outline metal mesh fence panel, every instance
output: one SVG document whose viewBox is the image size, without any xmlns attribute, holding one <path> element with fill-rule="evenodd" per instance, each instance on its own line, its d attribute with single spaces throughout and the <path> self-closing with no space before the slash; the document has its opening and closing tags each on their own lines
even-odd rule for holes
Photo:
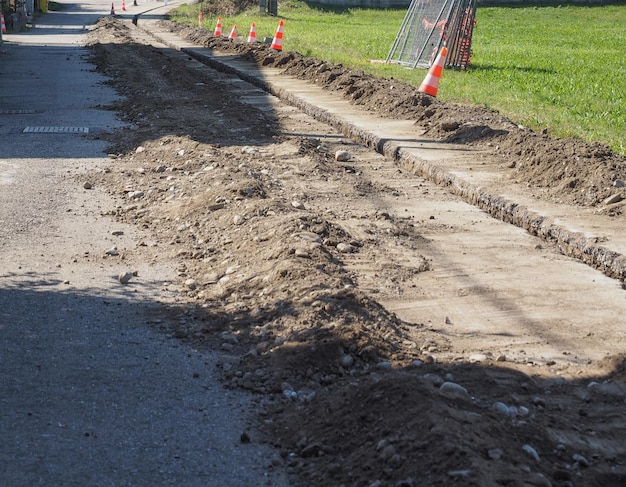
<svg viewBox="0 0 626 487">
<path fill-rule="evenodd" d="M 446 60 L 446 66 L 464 69 L 469 65 L 470 58 L 471 38 L 473 32 L 475 8 L 475 0 L 413 0 L 409 8 L 386 60 L 387 63 L 395 63 L 412 68 L 420 67 L 425 68 L 430 66 L 443 45 L 449 45 L 449 54 Z"/>
</svg>

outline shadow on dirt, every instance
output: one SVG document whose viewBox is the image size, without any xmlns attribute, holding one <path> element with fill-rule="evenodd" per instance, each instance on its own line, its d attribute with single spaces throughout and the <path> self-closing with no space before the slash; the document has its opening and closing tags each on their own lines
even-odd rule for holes
<svg viewBox="0 0 626 487">
<path fill-rule="evenodd" d="M 102 326 L 102 335 L 108 334 L 122 307 L 129 309 L 122 315 L 136 318 L 112 327 L 129 332 L 118 339 L 133 341 L 133 330 L 154 329 L 182 340 L 189 349 L 220 349 L 219 370 L 225 386 L 254 392 L 260 405 L 260 419 L 270 442 L 280 449 L 282 460 L 310 486 L 335 485 L 432 485 L 458 483 L 465 485 L 564 485 L 617 486 L 626 482 L 624 403 L 626 395 L 626 360 L 623 355 L 606 359 L 600 366 L 602 373 L 574 380 L 538 375 L 531 364 L 497 364 L 493 357 L 481 357 L 482 363 L 457 362 L 445 365 L 429 359 L 437 347 L 426 329 L 418 333 L 424 344 L 407 343 L 409 327 L 415 337 L 416 325 L 403 322 L 357 290 L 307 289 L 316 299 L 306 301 L 288 295 L 261 309 L 247 309 L 234 300 L 230 311 L 213 312 L 210 299 L 203 308 L 185 304 L 167 306 L 137 296 L 158 295 L 160 284 L 138 281 L 115 292 L 59 290 L 63 283 L 52 275 L 32 273 L 28 275 L 4 274 L 2 280 L 16 282 L 0 290 L 0 330 L 5 340 L 4 359 L 15 353 L 31 354 L 34 361 L 31 381 L 40 381 L 52 366 L 63 364 L 77 389 L 108 387 L 103 371 L 112 365 L 97 358 L 66 353 L 66 349 L 88 349 L 87 342 L 101 339 L 92 333 Z M 48 348 L 57 363 L 42 363 L 32 352 Z M 54 341 L 46 341 L 36 322 L 54 327 Z M 15 376 L 3 374 L 3 391 L 11 395 Z M 128 378 L 131 382 L 138 369 L 131 364 L 143 357 L 128 358 Z M 18 332 L 20 340 L 6 342 Z M 59 398 L 52 407 L 64 407 Z"/>
<path fill-rule="evenodd" d="M 622 485 L 626 479 L 626 451 L 622 439 L 626 429 L 623 412 L 626 395 L 626 361 L 623 355 L 606 359 L 600 366 L 601 374 L 572 380 L 540 372 L 535 364 L 497 362 L 494 356 L 477 357 L 480 363 L 461 359 L 446 364 L 431 360 L 438 351 L 436 341 L 422 325 L 405 323 L 357 291 L 324 290 L 311 302 L 286 297 L 265 308 L 212 313 L 210 299 L 203 309 L 195 309 L 184 327 L 167 320 L 168 331 L 196 347 L 219 348 L 223 354 L 219 364 L 226 387 L 244 388 L 260 395 L 261 418 L 271 439 L 281 451 L 284 461 L 310 485 L 435 485 L 459 482 L 464 485 Z M 422 343 L 411 342 L 409 336 L 419 336 Z"/>
<path fill-rule="evenodd" d="M 305 485 L 444 485 L 453 482 L 465 485 L 562 485 L 619 486 L 626 480 L 626 451 L 623 440 L 626 429 L 623 413 L 626 395 L 626 357 L 608 357 L 595 368 L 596 373 L 581 374 L 575 379 L 562 377 L 535 363 L 511 363 L 502 357 L 484 356 L 438 360 L 451 354 L 441 336 L 419 324 L 404 322 L 356 289 L 343 286 L 330 287 L 322 283 L 309 287 L 293 284 L 282 292 L 270 292 L 267 303 L 250 308 L 243 297 L 260 291 L 253 288 L 235 287 L 223 282 L 199 306 L 192 303 L 165 307 L 145 301 L 136 304 L 151 307 L 151 319 L 128 326 L 151 327 L 181 340 L 192 349 L 219 350 L 218 369 L 225 387 L 253 391 L 260 406 L 259 419 L 270 443 L 279 448 L 283 462 L 304 479 Z M 284 266 L 276 272 L 290 282 L 297 283 L 298 266 Z M 135 299 L 125 288 L 123 295 L 105 300 L 111 309 Z M 23 298 L 18 290 L 0 291 L 0 302 L 16 302 Z M 59 301 L 76 299 L 71 292 L 49 292 L 49 298 Z M 35 287 L 59 285 L 43 279 L 33 283 Z M 62 319 L 62 309 L 50 314 L 52 321 Z"/>
</svg>

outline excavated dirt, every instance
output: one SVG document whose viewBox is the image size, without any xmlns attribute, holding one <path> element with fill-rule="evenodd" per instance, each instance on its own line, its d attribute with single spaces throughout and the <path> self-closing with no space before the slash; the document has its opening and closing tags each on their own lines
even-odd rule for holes
<svg viewBox="0 0 626 487">
<path fill-rule="evenodd" d="M 294 485 L 331 486 L 505 485 L 510 486 L 625 485 L 624 411 L 626 392 L 625 356 L 610 357 L 574 378 L 553 376 L 545 366 L 529 370 L 496 356 L 444 361 L 438 354 L 454 357 L 454 348 L 446 336 L 425 324 L 404 322 L 379 304 L 379 297 L 401 294 L 415 285 L 415 276 L 430 270 L 428 242 L 420 236 L 419 224 L 384 211 L 367 211 L 364 202 L 395 191 L 405 176 L 379 155 L 342 138 L 291 109 L 261 110 L 245 103 L 226 74 L 190 69 L 188 56 L 148 44 L 148 36 L 128 23 L 112 17 L 101 20 L 90 36 L 96 65 L 127 98 L 111 107 L 134 127 L 106 136 L 112 143 L 110 169 L 89 175 L 93 187 L 110 192 L 119 203 L 106 212 L 119 220 L 138 224 L 155 237 L 124 251 L 124 259 L 177 261 L 179 304 L 153 320 L 162 330 L 195 346 L 217 349 L 223 354 L 220 369 L 226 387 L 242 387 L 257 394 L 262 441 L 274 443 L 281 455 L 268 461 L 276 468 L 286 467 L 294 474 Z M 428 135 L 456 143 L 479 144 L 494 151 L 510 169 L 510 177 L 544 189 L 545 196 L 574 205 L 605 207 L 608 196 L 624 195 L 625 159 L 604 147 L 532 133 L 491 112 L 479 108 L 444 104 L 392 80 L 379 79 L 293 53 L 272 51 L 266 46 L 231 43 L 199 30 L 168 24 L 182 36 L 214 49 L 234 51 L 261 64 L 283 67 L 288 74 L 312 80 L 385 117 L 411 118 L 428 129 Z M 366 282 L 356 270 L 360 261 L 377 268 L 376 280 Z M 620 219 L 623 213 L 618 197 L 605 211 Z M 336 162 L 337 150 L 350 151 L 349 161 Z M 326 133 L 329 137 L 309 138 L 306 133 Z"/>
</svg>

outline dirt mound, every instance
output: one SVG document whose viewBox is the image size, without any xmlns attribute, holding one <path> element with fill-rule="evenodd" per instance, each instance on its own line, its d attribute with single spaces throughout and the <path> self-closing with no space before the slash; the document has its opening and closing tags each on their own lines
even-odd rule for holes
<svg viewBox="0 0 626 487">
<path fill-rule="evenodd" d="M 365 206 L 368 200 L 397 190 L 388 186 L 399 173 L 370 151 L 334 135 L 324 140 L 295 135 L 327 131 L 285 106 L 271 113 L 244 103 L 228 75 L 191 69 L 186 55 L 148 46 L 145 34 L 116 18 L 102 18 L 91 38 L 96 64 L 129 99 L 113 105 L 136 128 L 106 136 L 113 144 L 109 169 L 89 175 L 94 187 L 109 190 L 118 205 L 105 213 L 141 227 L 153 237 L 124 252 L 126 262 L 170 260 L 176 262 L 179 303 L 154 322 L 164 331 L 193 345 L 221 351 L 220 371 L 226 387 L 240 387 L 257 393 L 260 427 L 281 453 L 270 464 L 287 466 L 298 476 L 297 485 L 411 486 L 424 485 L 623 485 L 626 480 L 626 458 L 623 446 L 624 357 L 614 357 L 601 365 L 601 376 L 592 379 L 545 378 L 538 367 L 532 377 L 502 356 L 456 356 L 445 333 L 420 323 L 406 323 L 380 305 L 375 297 L 401 294 L 415 286 L 415 277 L 429 269 L 428 244 L 413 221 Z M 386 116 L 414 118 L 430 132 L 458 142 L 491 144 L 518 177 L 540 185 L 550 180 L 540 166 L 562 167 L 561 155 L 582 171 L 597 165 L 592 181 L 601 194 L 622 169 L 623 160 L 603 148 L 531 133 L 490 112 L 471 107 L 454 107 L 422 95 L 409 86 L 374 78 L 292 53 L 277 53 L 265 47 L 228 43 L 201 31 L 169 25 L 185 35 L 213 48 L 235 50 L 258 62 L 275 65 L 311 78 Z M 554 181 L 548 188 L 563 197 L 579 192 L 575 186 L 568 191 Z M 354 159 L 341 164 L 333 156 L 338 149 L 350 150 Z M 367 275 L 353 270 L 366 263 L 376 271 Z M 544 160 L 540 149 L 555 156 L 551 165 Z M 391 89 L 395 105 L 388 104 Z"/>
<path fill-rule="evenodd" d="M 383 372 L 355 379 L 339 387 L 332 387 L 318 400 L 308 402 L 300 408 L 285 411 L 286 421 L 281 421 L 272 431 L 289 447 L 293 462 L 306 477 L 308 485 L 416 486 L 421 485 L 554 485 L 566 485 L 573 481 L 586 485 L 617 485 L 626 478 L 607 470 L 595 479 L 582 480 L 585 460 L 576 456 L 580 463 L 571 460 L 576 454 L 554 440 L 571 426 L 568 421 L 579 421 L 575 416 L 560 417 L 552 408 L 567 399 L 559 394 L 547 409 L 541 398 L 541 385 L 528 380 L 526 376 L 487 370 L 479 371 L 468 365 L 460 364 L 453 369 L 439 368 L 422 375 L 413 370 L 390 374 Z M 459 394 L 444 377 L 463 383 L 471 391 L 491 389 L 489 397 L 475 397 L 461 389 Z M 510 394 L 513 389 L 523 391 L 520 395 Z"/>
</svg>

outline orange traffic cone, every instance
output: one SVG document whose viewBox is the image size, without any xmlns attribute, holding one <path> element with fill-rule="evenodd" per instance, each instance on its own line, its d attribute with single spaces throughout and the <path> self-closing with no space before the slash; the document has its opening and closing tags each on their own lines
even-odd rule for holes
<svg viewBox="0 0 626 487">
<path fill-rule="evenodd" d="M 436 58 L 434 63 L 429 70 L 427 75 L 417 91 L 436 97 L 439 83 L 445 62 L 445 58 L 447 54 L 447 47 L 444 46 Z"/>
<path fill-rule="evenodd" d="M 257 38 L 256 37 L 256 25 L 254 21 L 251 25 L 251 26 L 248 38 L 248 43 L 252 43 L 256 42 Z"/>
<path fill-rule="evenodd" d="M 122 5 L 121 7 L 122 11 L 126 11 L 125 0 L 122 0 Z"/>
<path fill-rule="evenodd" d="M 284 25 L 284 21 L 280 19 L 279 25 L 275 34 L 275 36 L 271 45 L 271 48 L 277 50 L 282 50 L 283 29 Z"/>
<path fill-rule="evenodd" d="M 0 13 L 0 21 L 1 27 L 0 27 L 2 35 L 3 33 L 4 35 L 7 31 L 5 22 L 4 15 Z"/>
<path fill-rule="evenodd" d="M 229 40 L 233 41 L 236 39 L 237 35 L 237 27 L 238 26 L 234 25 L 228 37 Z"/>
<path fill-rule="evenodd" d="M 199 29 L 200 28 L 202 28 L 203 24 L 203 14 L 201 10 L 200 9 L 198 16 Z"/>
<path fill-rule="evenodd" d="M 110 14 L 113 15 L 115 15 L 114 5 L 112 2 L 111 10 Z"/>
<path fill-rule="evenodd" d="M 222 26 L 221 17 L 218 17 L 216 27 L 214 32 L 214 36 L 218 36 L 218 37 L 222 35 Z"/>
</svg>

